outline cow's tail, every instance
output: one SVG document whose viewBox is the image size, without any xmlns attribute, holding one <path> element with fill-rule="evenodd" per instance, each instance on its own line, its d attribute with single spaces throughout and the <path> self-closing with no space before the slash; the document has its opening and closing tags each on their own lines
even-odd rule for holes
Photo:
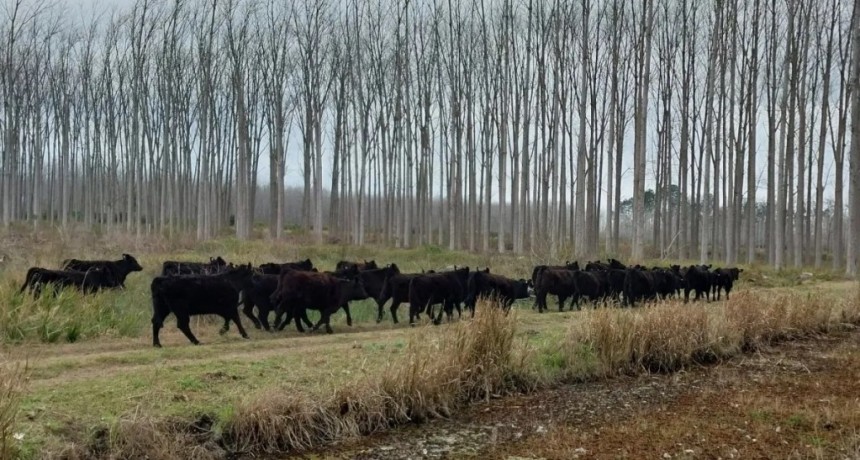
<svg viewBox="0 0 860 460">
<path fill-rule="evenodd" d="M 38 275 L 38 268 L 33 267 L 29 269 L 26 275 L 25 280 L 22 286 L 19 290 L 19 294 L 24 292 L 28 287 L 32 287 L 35 282 Z"/>
<path fill-rule="evenodd" d="M 154 324 L 158 322 L 159 328 L 169 312 L 169 309 L 163 292 L 159 288 L 161 284 L 158 278 L 153 280 L 151 287 L 151 292 L 153 313 L 152 320 Z"/>
<path fill-rule="evenodd" d="M 465 288 L 466 288 L 466 292 L 464 298 L 464 305 L 468 308 L 474 313 L 475 306 L 477 301 L 478 291 L 478 284 L 475 276 L 470 276 L 467 281 Z"/>
<path fill-rule="evenodd" d="M 376 300 L 377 304 L 381 306 L 391 296 L 391 276 L 385 278 L 382 287 L 380 291 L 379 296 Z"/>
</svg>

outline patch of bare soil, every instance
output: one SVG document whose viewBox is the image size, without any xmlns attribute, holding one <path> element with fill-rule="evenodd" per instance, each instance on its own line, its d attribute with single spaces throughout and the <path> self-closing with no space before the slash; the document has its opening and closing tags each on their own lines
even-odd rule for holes
<svg viewBox="0 0 860 460">
<path fill-rule="evenodd" d="M 492 459 L 657 458 L 761 459 L 780 458 L 860 458 L 860 330 L 781 344 L 713 366 L 691 369 L 670 375 L 647 375 L 571 385 L 527 395 L 502 398 L 475 405 L 451 419 L 431 421 L 308 454 L 312 457 L 375 459 L 470 458 Z"/>
</svg>

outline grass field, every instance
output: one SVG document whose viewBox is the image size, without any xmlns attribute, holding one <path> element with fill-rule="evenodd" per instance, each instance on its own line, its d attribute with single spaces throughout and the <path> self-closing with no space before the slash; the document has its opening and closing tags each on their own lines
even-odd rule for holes
<svg viewBox="0 0 860 460">
<path fill-rule="evenodd" d="M 204 346 L 192 347 L 169 319 L 162 333 L 163 350 L 151 348 L 149 283 L 165 259 L 201 260 L 219 254 L 229 261 L 257 263 L 311 258 L 321 269 L 330 269 L 341 259 L 374 259 L 381 264 L 395 262 L 406 272 L 460 265 L 481 266 L 512 277 L 528 277 L 534 264 L 558 262 L 538 257 L 453 253 L 433 246 L 410 250 L 305 246 L 259 241 L 244 243 L 228 240 L 199 244 L 137 243 L 109 236 L 74 242 L 37 236 L 10 241 L 0 274 L 0 362 L 5 380 L 0 382 L 0 447 L 23 458 L 148 455 L 152 458 L 209 458 L 228 451 L 273 453 L 324 446 L 329 442 L 387 429 L 388 425 L 428 417 L 442 416 L 488 394 L 531 389 L 646 370 L 670 371 L 694 364 L 723 360 L 764 343 L 832 330 L 860 318 L 856 284 L 826 272 L 816 273 L 811 282 L 799 283 L 799 271 L 773 272 L 761 267 L 747 267 L 732 302 L 686 305 L 671 302 L 631 311 L 617 309 L 538 314 L 530 309 L 531 301 L 519 302 L 513 316 L 488 315 L 439 327 L 392 325 L 389 314 L 381 324 L 375 324 L 375 307 L 369 302 L 354 303 L 352 328 L 339 313 L 333 321 L 334 334 L 299 335 L 292 327 L 276 334 L 250 329 L 251 340 L 242 340 L 234 330 L 218 336 L 220 322 L 202 317 L 191 324 Z M 122 252 L 134 253 L 146 270 L 130 275 L 126 290 L 84 297 L 72 292 L 35 301 L 16 292 L 29 265 L 56 267 L 63 258 L 115 257 Z M 169 453 L 177 442 L 191 439 L 196 450 Z M 4 426 L 4 400 L 17 417 Z M 351 420 L 344 422 L 344 407 L 350 408 Z M 197 426 L 205 436 L 188 429 Z"/>
</svg>

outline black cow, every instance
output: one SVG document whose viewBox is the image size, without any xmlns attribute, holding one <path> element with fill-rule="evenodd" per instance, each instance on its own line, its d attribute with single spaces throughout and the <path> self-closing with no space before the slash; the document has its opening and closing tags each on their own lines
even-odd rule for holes
<svg viewBox="0 0 860 460">
<path fill-rule="evenodd" d="M 469 274 L 467 283 L 465 305 L 471 312 L 472 316 L 474 316 L 476 302 L 479 297 L 494 297 L 499 301 L 500 306 L 507 311 L 516 299 L 523 299 L 529 297 L 528 283 L 525 279 L 515 280 L 500 275 L 492 274 L 482 271 L 477 271 Z"/>
<path fill-rule="evenodd" d="M 297 330 L 304 333 L 304 329 L 298 319 L 303 317 L 305 309 L 315 309 L 320 311 L 321 317 L 312 330 L 316 331 L 321 325 L 325 324 L 326 332 L 331 334 L 330 316 L 351 300 L 363 299 L 368 296 L 360 279 L 351 280 L 338 278 L 329 274 L 303 271 L 288 271 L 281 274 L 275 291 L 270 298 L 271 302 L 277 306 L 276 324 L 279 330 L 283 329 L 290 319 L 295 318 Z M 286 314 L 287 318 L 283 322 L 281 318 Z"/>
<path fill-rule="evenodd" d="M 306 259 L 301 261 L 282 263 L 262 263 L 258 268 L 263 274 L 278 275 L 283 271 L 289 269 L 303 271 L 311 271 L 315 269 L 310 259 Z"/>
<path fill-rule="evenodd" d="M 253 273 L 251 264 L 232 267 L 213 275 L 158 276 L 151 282 L 151 290 L 153 305 L 152 330 L 154 347 L 160 347 L 159 332 L 166 318 L 171 312 L 177 317 L 177 326 L 190 341 L 196 345 L 200 343 L 190 330 L 190 316 L 206 314 L 215 314 L 224 318 L 225 324 L 221 331 L 225 333 L 231 320 L 235 323 L 242 337 L 247 339 L 248 336 L 241 323 L 238 310 L 239 292 L 248 284 Z"/>
<path fill-rule="evenodd" d="M 694 300 L 699 300 L 703 295 L 707 301 L 710 301 L 710 293 L 713 281 L 712 274 L 709 270 L 710 265 L 692 265 L 683 273 L 684 279 L 684 284 L 685 302 L 689 302 L 689 297 L 690 291 L 695 291 L 695 296 Z"/>
<path fill-rule="evenodd" d="M 608 266 L 610 269 L 614 269 L 623 270 L 627 269 L 627 266 L 619 261 L 615 259 L 610 258 L 609 260 L 608 258 Z"/>
<path fill-rule="evenodd" d="M 386 302 L 390 299 L 392 300 L 390 310 L 392 317 L 393 323 L 398 324 L 397 309 L 401 303 L 409 302 L 410 283 L 415 278 L 429 273 L 420 273 L 407 274 L 397 273 L 388 277 L 383 284 L 382 290 L 376 300 L 378 308 L 377 322 L 381 322 L 383 315 L 383 308 Z"/>
<path fill-rule="evenodd" d="M 598 261 L 590 261 L 586 264 L 585 269 L 587 271 L 605 271 L 610 269 L 609 265 Z"/>
<path fill-rule="evenodd" d="M 122 254 L 122 258 L 116 261 L 100 260 L 88 260 L 68 259 L 62 262 L 63 270 L 70 271 L 70 270 L 84 272 L 97 267 L 102 268 L 112 280 L 111 287 L 117 287 L 124 288 L 124 283 L 127 276 L 132 272 L 142 271 L 142 267 L 134 257 L 128 254 Z"/>
<path fill-rule="evenodd" d="M 580 269 L 578 261 L 571 262 L 567 261 L 565 265 L 556 266 L 546 265 L 539 265 L 534 267 L 532 273 L 531 280 L 531 285 L 536 289 L 538 284 L 538 280 L 543 271 L 548 269 L 561 270 L 578 270 Z M 536 301 L 532 308 L 534 309 L 536 308 L 540 310 L 536 296 Z"/>
<path fill-rule="evenodd" d="M 459 309 L 459 305 L 465 298 L 465 293 L 469 272 L 469 267 L 456 268 L 452 271 L 421 275 L 412 279 L 409 288 L 410 318 L 410 324 L 414 325 L 416 319 L 421 311 L 426 311 L 436 325 L 440 323 L 443 310 L 451 321 L 454 307 Z M 432 306 L 440 303 L 444 305 L 434 320 Z"/>
<path fill-rule="evenodd" d="M 537 284 L 537 280 L 540 275 L 544 270 L 549 269 L 574 270 L 579 270 L 580 268 L 578 261 L 571 262 L 567 261 L 565 265 L 539 265 L 534 267 L 533 270 L 531 280 L 534 286 Z"/>
<path fill-rule="evenodd" d="M 680 282 L 675 273 L 668 269 L 657 267 L 655 267 L 650 270 L 651 277 L 652 277 L 655 296 L 665 300 L 675 295 L 680 288 Z"/>
<path fill-rule="evenodd" d="M 162 265 L 162 269 L 161 276 L 189 275 L 202 274 L 215 274 L 224 271 L 227 267 L 227 263 L 222 257 L 218 256 L 214 258 L 210 258 L 210 262 L 165 261 Z"/>
<path fill-rule="evenodd" d="M 270 325 L 268 319 L 270 313 L 276 310 L 276 305 L 271 302 L 271 296 L 276 290 L 279 278 L 279 275 L 261 274 L 254 274 L 243 290 L 242 298 L 243 310 L 245 314 L 252 322 L 255 328 L 269 331 L 273 330 Z M 309 328 L 313 325 L 306 315 L 301 318 Z M 254 307 L 257 306 L 257 315 L 254 314 Z"/>
<path fill-rule="evenodd" d="M 354 267 L 359 271 L 378 269 L 377 263 L 373 260 L 369 261 L 365 260 L 362 262 L 356 262 L 341 260 L 336 265 L 336 270 L 341 270 L 350 268 Z"/>
<path fill-rule="evenodd" d="M 719 268 L 713 271 L 716 275 L 716 282 L 714 288 L 714 293 L 719 301 L 721 297 L 720 292 L 721 290 L 725 291 L 727 300 L 729 299 L 729 294 L 733 287 L 733 283 L 739 279 L 739 276 L 743 269 L 735 268 Z"/>
<path fill-rule="evenodd" d="M 626 269 L 624 287 L 624 292 L 625 302 L 628 306 L 633 307 L 636 301 L 655 299 L 656 295 L 655 283 L 653 273 L 641 267 L 638 266 Z"/>
<path fill-rule="evenodd" d="M 617 302 L 620 302 L 621 296 L 624 292 L 624 285 L 626 278 L 626 269 L 610 269 L 605 271 L 607 284 L 606 287 L 606 296 Z"/>
<path fill-rule="evenodd" d="M 357 278 L 360 272 L 358 266 L 354 265 L 351 265 L 340 268 L 338 268 L 334 271 L 326 271 L 322 272 L 338 278 L 347 279 L 353 279 Z"/>
<path fill-rule="evenodd" d="M 538 312 L 542 312 L 547 309 L 546 298 L 548 294 L 557 295 L 559 302 L 559 311 L 563 311 L 564 307 L 564 303 L 567 298 L 571 297 L 574 303 L 578 303 L 578 295 L 574 279 L 574 270 L 570 270 L 563 268 L 545 268 L 540 272 L 534 287 Z"/>
<path fill-rule="evenodd" d="M 578 300 L 586 296 L 594 305 L 606 296 L 606 288 L 608 281 L 604 270 L 598 273 L 594 272 L 578 270 L 573 271 L 573 279 L 577 295 L 575 296 L 574 301 L 578 309 Z"/>
<path fill-rule="evenodd" d="M 105 269 L 97 267 L 85 271 L 61 270 L 53 270 L 37 267 L 33 267 L 28 270 L 19 293 L 23 293 L 28 287 L 32 290 L 35 297 L 39 297 L 43 288 L 48 285 L 52 286 L 55 292 L 64 287 L 75 287 L 85 293 L 93 293 L 101 289 L 112 287 L 114 283 L 114 277 Z"/>
<path fill-rule="evenodd" d="M 384 303 L 387 298 L 381 301 L 381 296 L 387 279 L 400 273 L 399 267 L 395 264 L 391 264 L 382 268 L 362 270 L 357 275 L 361 281 L 369 298 L 372 298 L 377 305 L 378 310 L 377 323 L 382 321 Z"/>
</svg>

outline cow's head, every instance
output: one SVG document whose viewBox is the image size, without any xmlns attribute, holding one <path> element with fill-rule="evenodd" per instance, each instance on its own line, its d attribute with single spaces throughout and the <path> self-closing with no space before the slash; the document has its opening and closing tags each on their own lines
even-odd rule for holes
<svg viewBox="0 0 860 460">
<path fill-rule="evenodd" d="M 514 282 L 514 293 L 516 299 L 520 299 L 527 298 L 533 295 L 533 286 L 530 280 L 520 279 L 515 281 Z"/>
<path fill-rule="evenodd" d="M 353 300 L 362 300 L 368 298 L 369 296 L 366 291 L 363 283 L 359 277 L 354 279 L 346 280 L 339 280 L 338 282 L 344 290 L 345 299 L 348 301 Z"/>
<path fill-rule="evenodd" d="M 609 261 L 609 267 L 615 269 L 625 269 L 626 265 L 615 259 L 611 258 L 607 260 Z"/>
<path fill-rule="evenodd" d="M 130 254 L 124 253 L 122 255 L 122 259 L 129 271 L 142 271 L 142 267 L 134 257 Z"/>
<path fill-rule="evenodd" d="M 229 264 L 228 268 L 222 273 L 227 282 L 237 289 L 241 289 L 249 283 L 254 273 L 253 266 L 249 263 L 247 264 L 242 264 L 235 266 L 233 264 Z"/>
<path fill-rule="evenodd" d="M 340 278 L 351 279 L 358 277 L 359 273 L 359 267 L 355 264 L 351 264 L 347 266 L 338 270 L 336 270 L 335 275 Z"/>
<path fill-rule="evenodd" d="M 744 271 L 742 270 L 744 269 L 736 268 L 731 268 L 729 271 L 733 280 L 738 280 L 739 278 L 739 274 Z"/>
</svg>

